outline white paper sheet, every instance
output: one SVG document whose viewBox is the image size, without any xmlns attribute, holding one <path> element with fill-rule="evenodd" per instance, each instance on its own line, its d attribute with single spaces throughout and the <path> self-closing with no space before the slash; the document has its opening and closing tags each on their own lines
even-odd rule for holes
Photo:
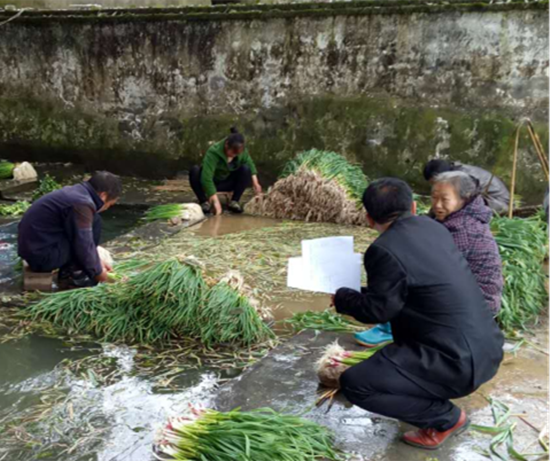
<svg viewBox="0 0 550 461">
<path fill-rule="evenodd" d="M 339 288 L 346 287 L 360 291 L 361 275 L 361 255 L 353 252 L 353 237 L 334 237 L 301 242 L 305 254 L 301 257 L 289 258 L 287 286 L 304 290 L 334 294 Z"/>
<path fill-rule="evenodd" d="M 343 237 L 331 237 L 308 240 L 304 240 L 301 242 L 302 252 L 302 257 L 308 262 L 314 264 L 320 261 L 324 261 L 333 255 L 348 255 L 353 254 L 354 250 L 353 236 L 345 236 Z"/>
</svg>

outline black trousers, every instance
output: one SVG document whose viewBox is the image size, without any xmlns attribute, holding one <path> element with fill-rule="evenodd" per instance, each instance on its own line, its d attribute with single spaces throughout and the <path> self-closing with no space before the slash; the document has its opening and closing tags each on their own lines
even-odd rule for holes
<svg viewBox="0 0 550 461">
<path fill-rule="evenodd" d="M 350 402 L 368 411 L 400 420 L 422 429 L 433 428 L 440 431 L 448 430 L 458 422 L 460 415 L 460 409 L 450 402 L 449 398 L 456 398 L 464 396 L 444 385 L 426 381 L 418 377 L 414 377 L 407 372 L 398 368 L 378 352 L 369 359 L 346 370 L 340 378 L 340 382 L 343 393 Z"/>
<path fill-rule="evenodd" d="M 81 270 L 72 248 L 72 243 L 74 239 L 74 223 L 68 222 L 66 228 L 66 239 L 53 246 L 45 248 L 41 252 L 34 255 L 27 262 L 33 272 L 49 272 L 56 269 L 65 268 L 71 268 L 74 270 Z M 94 217 L 92 230 L 95 245 L 98 246 L 100 242 L 102 229 L 102 219 L 97 213 Z"/>
<path fill-rule="evenodd" d="M 239 202 L 246 188 L 250 187 L 252 179 L 252 174 L 250 168 L 244 165 L 234 171 L 225 179 L 221 181 L 214 181 L 218 192 L 233 192 L 232 200 Z M 208 198 L 202 188 L 201 180 L 202 168 L 198 166 L 193 166 L 189 173 L 190 185 L 200 203 L 208 202 Z"/>
</svg>

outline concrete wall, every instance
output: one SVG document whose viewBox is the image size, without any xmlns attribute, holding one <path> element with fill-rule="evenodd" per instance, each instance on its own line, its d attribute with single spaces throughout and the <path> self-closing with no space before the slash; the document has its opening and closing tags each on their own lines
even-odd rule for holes
<svg viewBox="0 0 550 461">
<path fill-rule="evenodd" d="M 468 4 L 430 7 L 406 2 L 378 4 L 353 2 L 348 4 L 267 6 L 129 12 L 112 15 L 92 12 L 46 15 L 27 13 L 0 27 L 0 115 L 0 139 L 10 155 L 38 155 L 112 162 L 112 166 L 148 174 L 166 174 L 195 162 L 210 142 L 223 136 L 231 123 L 238 123 L 247 130 L 253 152 L 267 177 L 273 178 L 284 161 L 301 148 L 332 148 L 363 164 L 369 174 L 400 174 L 414 181 L 424 160 L 433 155 L 450 156 L 496 168 L 505 177 L 509 169 L 509 143 L 516 118 L 527 115 L 539 123 L 542 138 L 548 138 L 548 26 L 547 3 L 494 5 Z M 524 163 L 525 178 L 537 173 L 536 165 L 526 151 Z"/>
<path fill-rule="evenodd" d="M 81 8 L 91 9 L 96 8 L 113 8 L 156 7 L 179 6 L 211 6 L 211 0 L 0 0 L 0 8 L 9 8 L 58 9 Z"/>
</svg>

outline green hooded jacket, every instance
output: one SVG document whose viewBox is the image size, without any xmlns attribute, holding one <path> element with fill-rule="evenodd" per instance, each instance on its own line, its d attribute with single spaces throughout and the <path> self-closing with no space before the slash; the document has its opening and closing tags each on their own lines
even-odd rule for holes
<svg viewBox="0 0 550 461">
<path fill-rule="evenodd" d="M 255 165 L 246 148 L 241 154 L 235 157 L 230 164 L 224 150 L 226 138 L 212 145 L 207 151 L 202 164 L 201 183 L 204 191 L 207 197 L 213 196 L 217 191 L 214 181 L 218 182 L 225 179 L 234 171 L 244 165 L 249 167 L 253 175 L 257 175 L 257 170 Z"/>
</svg>

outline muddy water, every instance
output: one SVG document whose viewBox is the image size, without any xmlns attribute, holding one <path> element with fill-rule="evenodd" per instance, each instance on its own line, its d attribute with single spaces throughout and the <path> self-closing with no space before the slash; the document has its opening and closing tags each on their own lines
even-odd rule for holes
<svg viewBox="0 0 550 461">
<path fill-rule="evenodd" d="M 242 215 L 223 214 L 219 216 L 213 216 L 191 228 L 192 232 L 199 236 L 216 237 L 232 233 L 236 233 L 248 230 L 274 226 L 281 222 L 280 220 Z"/>
<path fill-rule="evenodd" d="M 0 459 L 14 461 L 54 460 L 58 461 L 148 461 L 153 459 L 151 450 L 156 431 L 165 424 L 168 417 L 184 414 L 189 404 L 208 406 L 216 386 L 216 376 L 209 371 L 191 370 L 179 375 L 177 392 L 159 392 L 156 387 L 160 377 L 144 376 L 135 370 L 134 362 L 135 350 L 126 346 L 98 345 L 91 351 L 74 351 L 57 339 L 31 337 L 0 345 L 0 362 L 3 370 L 0 379 Z M 69 371 L 62 367 L 62 360 L 74 360 L 92 356 L 98 360 L 110 360 L 118 378 L 109 383 L 100 383 L 92 368 Z"/>
<path fill-rule="evenodd" d="M 0 292 L 13 292 L 17 291 L 20 280 L 20 271 L 18 271 L 16 267 L 17 259 L 17 251 L 16 247 L 17 235 L 17 221 L 5 223 L 4 224 L 0 223 Z"/>
</svg>

